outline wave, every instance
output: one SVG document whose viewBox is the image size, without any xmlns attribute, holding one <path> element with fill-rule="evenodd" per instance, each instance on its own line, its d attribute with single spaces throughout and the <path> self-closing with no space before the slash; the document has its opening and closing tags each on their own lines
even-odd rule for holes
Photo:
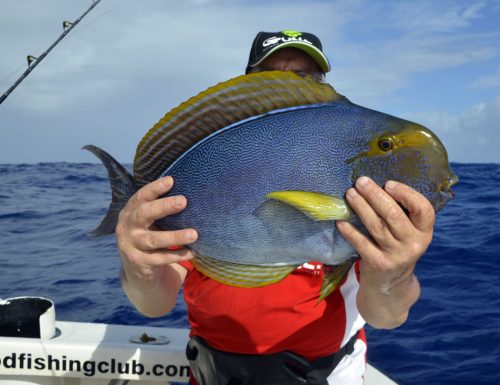
<svg viewBox="0 0 500 385">
<path fill-rule="evenodd" d="M 422 287 L 421 298 L 412 309 L 407 323 L 394 331 L 367 329 L 369 345 L 368 359 L 406 385 L 429 383 L 449 385 L 464 384 L 497 384 L 500 356 L 500 297 L 498 293 L 500 265 L 497 261 L 500 242 L 500 164 L 455 164 L 451 166 L 461 180 L 455 187 L 456 197 L 438 214 L 433 243 L 417 265 L 416 272 Z M 91 239 L 86 234 L 100 222 L 108 207 L 110 196 L 106 173 L 102 165 L 91 163 L 60 163 L 0 165 L 1 184 L 0 191 L 0 265 L 3 271 L 0 296 L 4 298 L 26 295 L 41 295 L 54 299 L 58 320 L 179 327 L 188 327 L 187 311 L 181 294 L 174 311 L 164 318 L 152 319 L 141 316 L 129 303 L 121 288 L 119 275 L 120 261 L 114 237 Z"/>
</svg>

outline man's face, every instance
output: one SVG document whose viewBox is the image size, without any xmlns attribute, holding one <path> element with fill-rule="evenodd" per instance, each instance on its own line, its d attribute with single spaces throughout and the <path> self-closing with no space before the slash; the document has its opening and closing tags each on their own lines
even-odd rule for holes
<svg viewBox="0 0 500 385">
<path fill-rule="evenodd" d="M 317 63 L 308 55 L 299 49 L 293 48 L 282 48 L 274 53 L 253 69 L 252 68 L 251 72 L 269 71 L 273 70 L 292 71 L 299 73 L 305 73 L 315 77 L 319 75 L 322 76 L 323 74 Z"/>
</svg>

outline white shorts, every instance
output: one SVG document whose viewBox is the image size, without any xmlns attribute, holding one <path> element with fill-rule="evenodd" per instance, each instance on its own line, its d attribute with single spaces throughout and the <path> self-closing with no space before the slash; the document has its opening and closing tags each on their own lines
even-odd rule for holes
<svg viewBox="0 0 500 385">
<path fill-rule="evenodd" d="M 353 353 L 345 356 L 331 374 L 327 377 L 328 384 L 333 385 L 363 385 L 364 381 L 364 376 L 366 368 L 366 355 L 367 347 L 365 342 L 358 338 L 355 344 Z"/>
</svg>

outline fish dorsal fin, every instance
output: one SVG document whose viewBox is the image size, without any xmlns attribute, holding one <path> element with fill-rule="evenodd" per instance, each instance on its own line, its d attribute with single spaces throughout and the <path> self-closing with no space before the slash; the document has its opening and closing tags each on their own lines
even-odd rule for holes
<svg viewBox="0 0 500 385">
<path fill-rule="evenodd" d="M 212 87 L 191 98 L 170 111 L 157 123 L 151 128 L 138 145 L 134 162 L 134 177 L 139 187 L 159 177 L 169 165 L 173 163 L 179 156 L 195 144 L 212 133 L 233 123 L 278 109 L 295 106 L 339 101 L 345 98 L 334 90 L 332 86 L 315 81 L 309 76 L 303 77 L 292 72 L 276 71 L 267 71 L 237 77 Z"/>
</svg>

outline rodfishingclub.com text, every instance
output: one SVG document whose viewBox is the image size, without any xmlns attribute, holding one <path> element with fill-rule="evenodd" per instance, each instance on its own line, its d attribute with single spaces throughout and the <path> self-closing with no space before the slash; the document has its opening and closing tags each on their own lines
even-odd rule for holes
<svg viewBox="0 0 500 385">
<path fill-rule="evenodd" d="M 59 357 L 56 357 L 50 354 L 42 357 L 36 357 L 29 353 L 12 353 L 4 356 L 0 356 L 0 373 L 7 374 L 7 369 L 19 369 L 39 371 L 46 371 L 82 373 L 84 376 L 91 377 L 101 374 L 136 375 L 140 376 L 144 375 L 149 376 L 161 377 L 165 376 L 170 378 L 179 377 L 188 379 L 190 375 L 190 368 L 188 365 L 156 364 L 152 365 L 149 369 L 142 363 L 134 359 L 126 362 L 122 362 L 114 358 L 106 360 L 83 360 L 71 359 L 64 355 Z"/>
</svg>

